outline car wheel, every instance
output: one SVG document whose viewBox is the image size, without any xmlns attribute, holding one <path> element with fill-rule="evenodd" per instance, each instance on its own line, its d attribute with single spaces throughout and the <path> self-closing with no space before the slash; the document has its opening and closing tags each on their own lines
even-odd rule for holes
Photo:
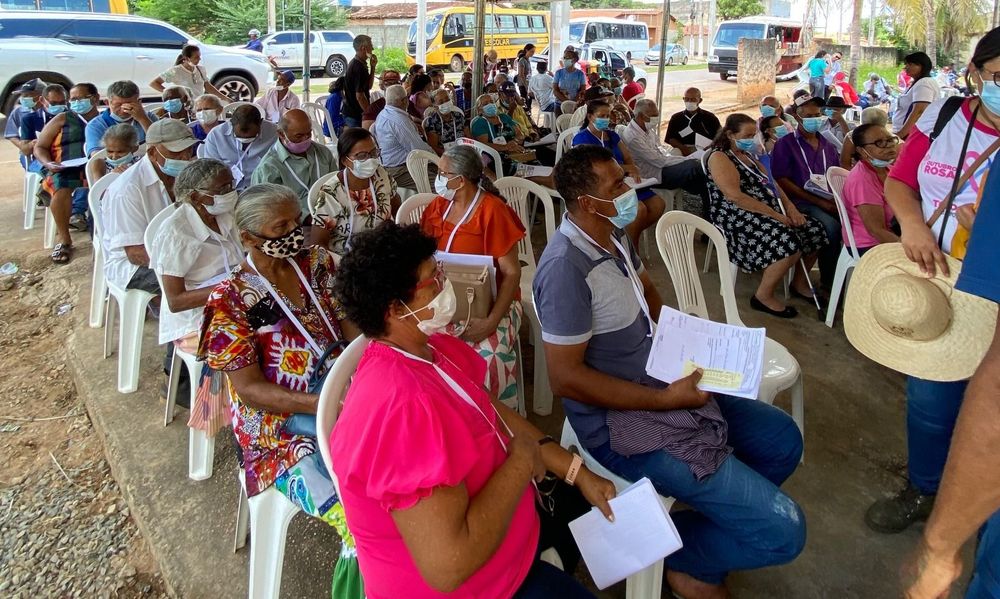
<svg viewBox="0 0 1000 599">
<path fill-rule="evenodd" d="M 729 77 L 728 73 L 722 72 L 723 73 L 719 73 L 721 80 L 726 81 L 730 78 Z"/>
<path fill-rule="evenodd" d="M 251 83 L 244 77 L 235 75 L 227 75 L 213 83 L 217 89 L 233 101 L 244 102 L 252 102 L 255 95 L 255 90 Z"/>
<path fill-rule="evenodd" d="M 462 56 L 455 54 L 451 59 L 449 65 L 450 71 L 455 73 L 464 71 L 465 66 L 465 62 Z"/>
<path fill-rule="evenodd" d="M 328 58 L 325 69 L 326 74 L 330 77 L 340 77 L 345 74 L 347 67 L 347 63 L 344 57 L 338 56 L 332 56 Z"/>
<path fill-rule="evenodd" d="M 686 55 L 682 60 L 682 65 L 686 65 L 688 61 L 688 57 Z"/>
</svg>

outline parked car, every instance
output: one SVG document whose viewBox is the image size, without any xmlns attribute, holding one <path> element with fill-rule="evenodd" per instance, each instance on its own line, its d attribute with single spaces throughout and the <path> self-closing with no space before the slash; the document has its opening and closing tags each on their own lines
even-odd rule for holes
<svg viewBox="0 0 1000 599">
<path fill-rule="evenodd" d="M 312 69 L 323 69 L 329 77 L 339 77 L 345 74 L 349 60 L 355 53 L 353 46 L 354 34 L 349 31 L 321 31 L 310 31 L 310 65 Z M 270 57 L 279 68 L 302 70 L 304 63 L 303 49 L 304 45 L 304 32 L 300 30 L 279 32 L 269 34 L 262 38 L 264 55 Z"/>
<path fill-rule="evenodd" d="M 664 62 L 667 66 L 678 64 L 687 64 L 688 60 L 688 52 L 681 44 L 667 44 L 667 49 Z M 661 44 L 656 44 L 648 51 L 644 57 L 644 62 L 646 66 L 655 65 L 659 65 L 661 51 L 660 53 Z"/>
<path fill-rule="evenodd" d="M 586 44 L 577 48 L 580 58 L 578 65 L 584 72 L 598 71 L 603 75 L 608 75 L 620 77 L 622 70 L 627 66 L 632 66 L 635 71 L 635 78 L 645 89 L 647 80 L 647 72 L 640 67 L 630 64 L 624 53 L 598 44 Z M 531 59 L 532 62 L 547 62 L 549 70 L 553 74 L 562 65 L 558 64 L 554 65 L 548 59 L 548 47 L 540 53 L 536 53 Z"/>
<path fill-rule="evenodd" d="M 196 43 L 201 49 L 202 62 L 213 85 L 234 100 L 249 101 L 274 77 L 266 58 L 259 53 L 204 44 L 175 27 L 157 20 L 117 14 L 22 11 L 0 11 L 0 109 L 7 115 L 15 102 L 14 92 L 26 81 L 35 78 L 69 87 L 78 82 L 91 82 L 103 93 L 112 82 L 123 79 L 135 81 L 143 98 L 159 98 L 160 94 L 149 83 L 174 64 L 182 46 Z"/>
</svg>

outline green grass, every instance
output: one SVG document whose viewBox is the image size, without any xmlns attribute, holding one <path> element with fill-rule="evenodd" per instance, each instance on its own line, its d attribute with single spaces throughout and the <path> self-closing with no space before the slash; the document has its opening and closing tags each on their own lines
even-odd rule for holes
<svg viewBox="0 0 1000 599">
<path fill-rule="evenodd" d="M 858 75 L 859 84 L 867 78 L 869 74 L 873 72 L 878 73 L 890 86 L 895 86 L 898 74 L 903 65 L 898 65 L 891 67 L 879 66 L 869 63 L 863 63 L 859 66 Z"/>
</svg>

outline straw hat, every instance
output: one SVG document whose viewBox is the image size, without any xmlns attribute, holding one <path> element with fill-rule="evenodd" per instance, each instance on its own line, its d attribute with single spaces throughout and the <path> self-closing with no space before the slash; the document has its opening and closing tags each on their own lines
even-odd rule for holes
<svg viewBox="0 0 1000 599">
<path fill-rule="evenodd" d="M 846 297 L 844 320 L 847 338 L 856 349 L 873 361 L 908 375 L 935 381 L 954 381 L 968 379 L 979 365 L 991 342 L 997 317 L 996 303 L 953 289 L 961 268 L 961 262 L 946 255 L 950 274 L 946 277 L 939 272 L 934 278 L 928 278 L 906 257 L 901 243 L 880 244 L 866 253 L 855 268 Z"/>
</svg>

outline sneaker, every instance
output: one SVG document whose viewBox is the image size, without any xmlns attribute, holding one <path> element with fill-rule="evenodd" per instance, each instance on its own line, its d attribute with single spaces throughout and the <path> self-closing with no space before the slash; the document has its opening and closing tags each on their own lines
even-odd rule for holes
<svg viewBox="0 0 1000 599">
<path fill-rule="evenodd" d="M 926 521 L 932 511 L 936 496 L 923 494 L 909 482 L 906 487 L 893 497 L 881 499 L 872 504 L 866 513 L 864 519 L 869 528 L 877 532 L 891 534 L 902 532 L 913 523 Z"/>
<path fill-rule="evenodd" d="M 70 217 L 69 223 L 69 227 L 77 231 L 86 232 L 88 229 L 88 225 L 87 220 L 85 216 L 81 214 L 75 214 Z"/>
</svg>

